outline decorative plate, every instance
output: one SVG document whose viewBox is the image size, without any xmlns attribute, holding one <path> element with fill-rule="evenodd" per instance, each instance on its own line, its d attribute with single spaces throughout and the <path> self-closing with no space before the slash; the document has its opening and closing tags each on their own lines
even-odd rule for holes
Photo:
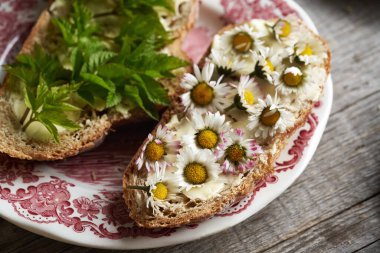
<svg viewBox="0 0 380 253">
<path fill-rule="evenodd" d="M 12 159 L 4 155 L 0 155 L 0 217 L 32 232 L 57 240 L 73 244 L 95 248 L 118 249 L 135 249 L 159 247 L 182 243 L 198 239 L 213 234 L 242 222 L 263 208 L 288 188 L 304 170 L 312 157 L 320 140 L 329 116 L 332 102 L 332 82 L 330 77 L 326 85 L 322 99 L 316 105 L 304 126 L 294 134 L 276 164 L 276 172 L 261 182 L 252 193 L 240 202 L 228 208 L 213 218 L 199 224 L 176 229 L 146 229 L 137 227 L 129 217 L 127 208 L 123 203 L 121 184 L 122 172 L 131 157 L 150 130 L 154 127 L 153 123 L 142 126 L 135 125 L 126 127 L 108 137 L 103 145 L 94 150 L 64 161 L 45 163 L 28 162 Z M 251 18 L 272 18 L 284 16 L 293 13 L 302 18 L 314 31 L 316 29 L 310 18 L 301 7 L 291 0 L 203 0 L 200 10 L 200 17 L 195 29 L 191 31 L 183 47 L 190 55 L 193 60 L 197 61 L 208 46 L 214 33 L 227 23 L 234 22 L 238 23 Z M 35 20 L 47 1 L 39 0 L 3 0 L 0 4 L 0 64 L 10 61 L 17 52 Z M 0 71 L 0 78 L 4 76 L 4 72 Z"/>
</svg>

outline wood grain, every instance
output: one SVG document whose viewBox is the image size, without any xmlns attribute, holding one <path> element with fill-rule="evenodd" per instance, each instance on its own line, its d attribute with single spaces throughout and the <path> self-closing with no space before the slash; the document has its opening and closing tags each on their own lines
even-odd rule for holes
<svg viewBox="0 0 380 253">
<path fill-rule="evenodd" d="M 329 41 L 333 54 L 332 71 L 334 83 L 334 102 L 331 116 L 324 135 L 316 153 L 306 171 L 286 192 L 262 211 L 245 222 L 225 231 L 198 241 L 166 248 L 144 251 L 157 253 L 176 252 L 335 252 L 380 252 L 380 102 L 380 42 L 380 1 L 310 0 L 299 0 L 298 2 L 306 9 L 316 24 L 321 34 Z M 0 219 L 0 252 L 107 252 L 73 246 L 41 237 L 25 231 Z"/>
</svg>

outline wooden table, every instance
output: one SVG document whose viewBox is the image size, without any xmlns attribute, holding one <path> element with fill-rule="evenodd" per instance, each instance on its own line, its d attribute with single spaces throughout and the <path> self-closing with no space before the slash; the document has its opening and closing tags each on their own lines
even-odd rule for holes
<svg viewBox="0 0 380 253">
<path fill-rule="evenodd" d="M 166 248 L 147 251 L 154 252 L 297 252 L 380 252 L 380 109 L 380 1 L 312 0 L 298 0 L 315 22 L 321 34 L 329 41 L 333 54 L 332 70 L 334 83 L 334 100 L 332 112 L 325 133 L 313 159 L 304 173 L 284 194 L 270 204 L 263 210 L 243 223 L 223 232 L 198 241 Z M 91 250 L 58 242 L 30 233 L 0 219 L 0 252 L 87 252 Z"/>
</svg>

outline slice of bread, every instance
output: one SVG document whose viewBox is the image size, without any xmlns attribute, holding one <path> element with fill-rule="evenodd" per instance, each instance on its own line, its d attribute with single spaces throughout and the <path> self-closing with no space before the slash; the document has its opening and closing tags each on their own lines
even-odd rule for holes
<svg viewBox="0 0 380 253">
<path fill-rule="evenodd" d="M 310 114 L 314 104 L 320 98 L 330 70 L 331 54 L 327 44 L 323 39 L 313 32 L 302 22 L 291 17 L 289 23 L 295 31 L 302 31 L 297 36 L 310 36 L 311 41 L 315 41 L 322 45 L 325 54 L 323 60 L 317 64 L 324 73 L 314 88 L 314 93 L 313 99 L 307 98 L 298 99 L 297 95 L 292 94 L 287 97 L 280 95 L 290 108 L 293 108 L 293 112 L 294 117 L 292 125 L 287 127 L 284 131 L 277 132 L 272 136 L 265 138 L 257 139 L 264 151 L 256 157 L 256 163 L 252 169 L 238 175 L 242 178 L 239 183 L 229 185 L 213 197 L 204 200 L 185 196 L 182 191 L 177 191 L 175 197 L 171 197 L 163 200 L 155 199 L 152 190 L 145 191 L 136 189 L 135 186 L 148 186 L 148 181 L 149 173 L 155 173 L 144 168 L 138 169 L 138 159 L 143 155 L 145 145 L 141 146 L 126 169 L 123 177 L 124 199 L 130 210 L 130 217 L 135 220 L 139 226 L 150 228 L 167 227 L 177 227 L 188 224 L 197 223 L 203 220 L 211 217 L 248 195 L 255 187 L 256 183 L 263 179 L 274 172 L 274 163 L 287 143 L 288 139 L 305 123 L 309 114 Z M 177 97 L 173 99 L 173 106 L 165 112 L 158 126 L 167 126 L 171 129 L 171 123 L 175 117 L 180 119 L 185 117 L 184 107 L 181 103 L 181 99 Z M 233 32 L 235 28 L 243 27 L 244 25 L 269 24 L 273 27 L 277 20 L 264 21 L 262 20 L 253 20 L 242 25 L 231 25 L 222 29 L 214 39 L 210 52 L 216 45 L 218 38 L 227 32 Z M 161 205 L 154 212 L 149 202 L 149 198 L 155 201 L 165 201 L 165 205 Z M 177 136 L 178 141 L 186 137 L 181 136 Z M 222 48 L 222 52 L 228 53 L 226 48 Z M 157 128 L 152 132 L 152 136 L 155 136 Z M 147 139 L 144 143 L 148 143 L 152 139 Z M 253 129 L 249 135 L 254 136 Z M 180 169 L 173 165 L 175 171 Z M 225 115 L 232 114 L 234 112 L 230 112 Z M 172 131 L 177 131 L 174 127 Z"/>
<path fill-rule="evenodd" d="M 52 141 L 46 142 L 39 142 L 32 140 L 21 130 L 21 126 L 13 112 L 9 96 L 5 87 L 11 85 L 10 80 L 7 76 L 0 90 L 0 152 L 19 159 L 37 160 L 42 161 L 63 159 L 75 155 L 99 145 L 106 136 L 112 127 L 120 123 L 137 122 L 145 121 L 149 119 L 142 110 L 136 109 L 132 110 L 131 115 L 126 117 L 116 112 L 112 112 L 105 115 L 88 115 L 81 118 L 79 122 L 83 127 L 78 131 L 66 133 L 60 135 L 60 143 L 56 143 Z M 198 15 L 198 10 L 199 0 L 176 0 L 177 8 L 177 12 L 169 26 L 173 34 L 176 39 L 169 45 L 164 48 L 163 52 L 183 59 L 188 60 L 187 55 L 181 49 L 182 43 L 188 32 L 192 27 Z M 20 53 L 30 54 L 36 44 L 46 43 L 49 39 L 47 33 L 51 24 L 51 17 L 50 10 L 43 11 L 28 37 L 24 43 Z M 178 82 L 168 79 L 161 82 L 164 87 L 168 90 L 170 96 L 175 91 L 175 87 Z M 157 108 L 162 111 L 163 107 Z"/>
</svg>

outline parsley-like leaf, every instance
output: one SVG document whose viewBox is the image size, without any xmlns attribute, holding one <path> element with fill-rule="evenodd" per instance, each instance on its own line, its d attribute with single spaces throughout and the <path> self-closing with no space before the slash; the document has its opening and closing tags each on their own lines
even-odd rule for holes
<svg viewBox="0 0 380 253">
<path fill-rule="evenodd" d="M 77 85 L 65 85 L 58 87 L 53 87 L 49 88 L 45 80 L 41 76 L 35 95 L 26 85 L 24 88 L 24 93 L 26 105 L 30 111 L 30 117 L 27 122 L 23 122 L 23 129 L 26 129 L 32 122 L 37 121 L 43 124 L 52 135 L 55 141 L 59 143 L 58 131 L 55 125 L 58 125 L 70 131 L 76 130 L 80 128 L 77 124 L 69 119 L 65 114 L 68 111 L 77 111 L 81 109 L 69 103 L 68 101 L 72 92 L 77 89 Z"/>
<path fill-rule="evenodd" d="M 147 100 L 145 96 L 141 94 L 139 88 L 135 86 L 126 85 L 124 88 L 125 92 L 125 95 L 130 101 L 138 106 L 144 110 L 148 115 L 154 119 L 158 120 L 158 115 L 156 109 L 155 109 L 153 104 Z"/>
</svg>

